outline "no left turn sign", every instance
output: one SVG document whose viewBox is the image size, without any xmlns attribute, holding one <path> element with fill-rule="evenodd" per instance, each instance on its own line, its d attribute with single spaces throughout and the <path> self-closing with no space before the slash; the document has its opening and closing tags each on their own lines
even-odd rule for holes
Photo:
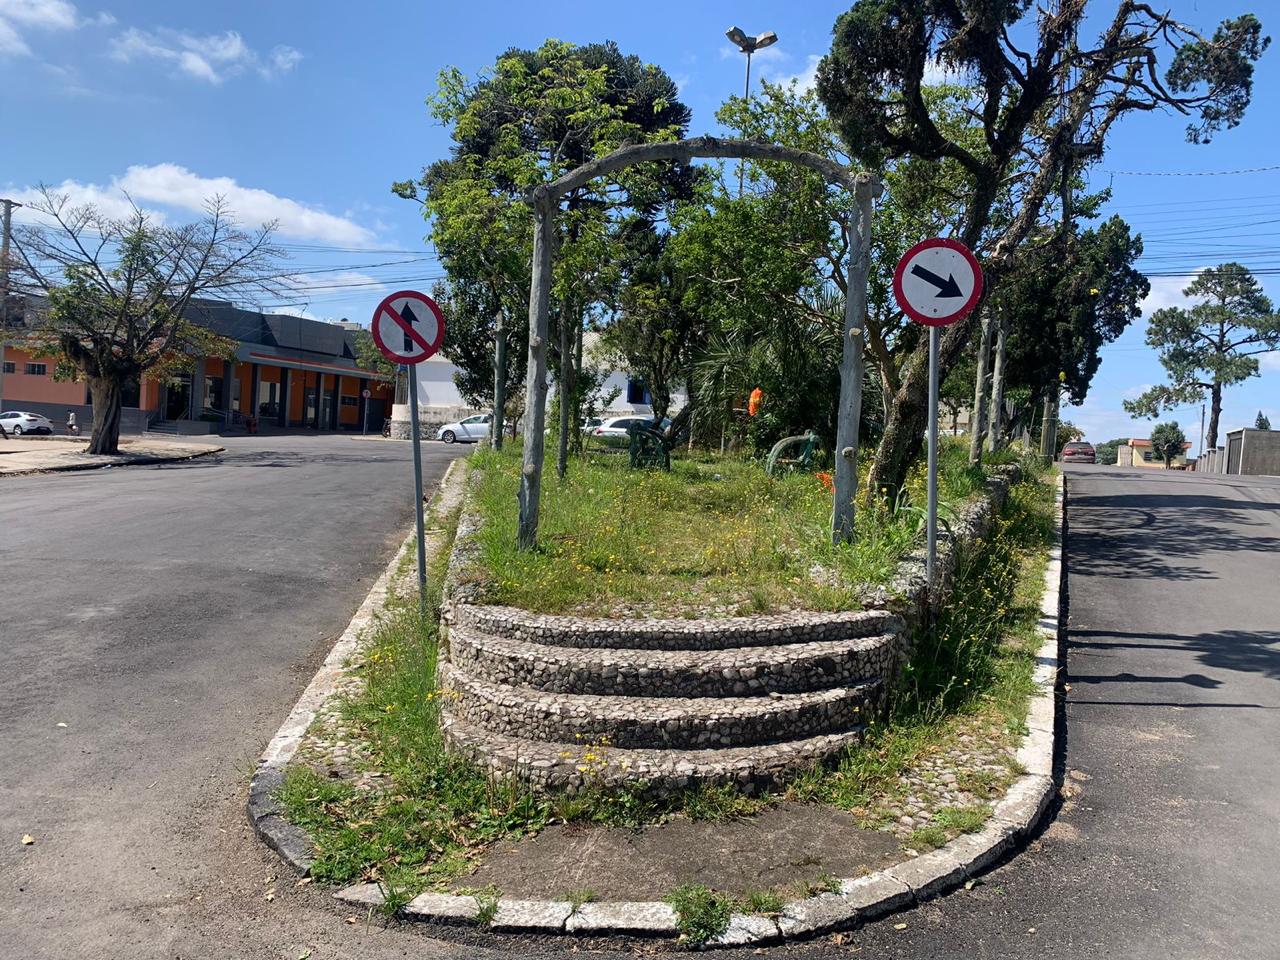
<svg viewBox="0 0 1280 960">
<path fill-rule="evenodd" d="M 900 306 L 913 321 L 929 326 L 948 326 L 973 310 L 982 294 L 983 280 L 981 268 L 971 251 L 960 241 L 944 238 L 932 238 L 917 244 L 905 253 L 897 267 L 894 278 L 894 292 Z"/>
<path fill-rule="evenodd" d="M 371 326 L 371 332 L 377 346 L 388 359 L 399 364 L 413 365 L 425 361 L 439 350 L 444 338 L 445 324 L 441 309 L 430 297 L 415 291 L 399 291 L 385 298 L 375 310 Z"/>
</svg>

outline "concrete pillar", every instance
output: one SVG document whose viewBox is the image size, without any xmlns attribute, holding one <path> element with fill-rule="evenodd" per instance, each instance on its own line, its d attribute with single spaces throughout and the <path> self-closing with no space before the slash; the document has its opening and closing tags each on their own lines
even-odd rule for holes
<svg viewBox="0 0 1280 960">
<path fill-rule="evenodd" d="M 244 411 L 247 416 L 258 417 L 258 398 L 260 382 L 260 366 L 253 362 L 250 366 L 250 390 L 249 409 Z"/>
<path fill-rule="evenodd" d="M 291 372 L 290 368 L 281 368 L 281 385 L 282 395 L 279 407 L 278 424 L 282 427 L 288 427 L 288 418 Z"/>
<path fill-rule="evenodd" d="M 239 381 L 236 375 L 236 365 L 234 361 L 226 361 L 224 365 L 223 390 L 224 394 L 224 426 L 231 427 L 233 410 L 237 404 L 233 402 L 239 395 Z"/>
<path fill-rule="evenodd" d="M 206 373 L 205 358 L 199 358 L 196 362 L 191 374 L 191 385 L 189 393 L 189 407 L 188 418 L 193 420 L 198 419 L 204 408 L 204 381 Z"/>
</svg>

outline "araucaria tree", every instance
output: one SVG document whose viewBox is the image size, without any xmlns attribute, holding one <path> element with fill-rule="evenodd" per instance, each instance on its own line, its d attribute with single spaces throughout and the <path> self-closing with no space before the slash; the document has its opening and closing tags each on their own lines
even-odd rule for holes
<svg viewBox="0 0 1280 960">
<path fill-rule="evenodd" d="M 123 391 L 146 375 L 160 380 L 190 366 L 197 357 L 227 355 L 235 345 L 191 320 L 192 302 L 204 294 L 223 299 L 261 294 L 280 296 L 287 286 L 278 269 L 282 254 L 272 243 L 273 223 L 248 231 L 239 226 L 222 198 L 209 199 L 203 219 L 177 227 L 165 226 L 134 205 L 125 218 L 111 218 L 92 205 L 73 205 L 67 196 L 44 189 L 28 209 L 42 222 L 15 230 L 14 247 L 23 281 L 47 297 L 47 311 L 35 335 L 39 346 L 61 356 L 58 374 L 87 380 L 94 414 L 89 453 L 117 454 Z"/>
<path fill-rule="evenodd" d="M 1166 470 L 1170 467 L 1173 459 L 1182 454 L 1186 447 L 1186 440 L 1184 432 L 1176 421 L 1158 424 L 1153 430 L 1150 438 L 1154 452 L 1163 459 Z"/>
<path fill-rule="evenodd" d="M 1137 0 L 1119 0 L 1109 20 L 1095 9 L 1088 22 L 1102 26 L 1094 41 L 1080 40 L 1087 0 L 1062 0 L 1050 9 L 1021 0 L 860 0 L 836 22 L 832 49 L 818 67 L 818 89 L 852 154 L 862 162 L 877 168 L 887 160 L 908 156 L 953 160 L 964 171 L 965 208 L 950 232 L 981 254 L 989 292 L 997 289 L 1015 254 L 1059 193 L 1069 196 L 1068 185 L 1081 164 L 1100 157 L 1113 124 L 1128 113 L 1168 108 L 1189 115 L 1188 139 L 1198 143 L 1239 122 L 1251 98 L 1253 65 L 1268 43 L 1252 14 L 1225 21 L 1209 36 Z M 927 348 L 922 339 L 905 365 L 873 467 L 870 488 L 897 491 L 919 451 L 924 433 L 927 393 Z M 956 73 L 971 89 L 970 110 L 981 121 L 983 136 L 978 145 L 952 136 L 939 124 L 923 93 L 926 71 L 939 66 Z M 945 377 L 970 338 L 981 310 L 946 330 L 940 347 L 941 374 Z M 1004 208 L 999 229 L 988 232 L 998 203 Z M 1169 51 L 1173 57 L 1161 77 L 1160 57 Z"/>
<path fill-rule="evenodd" d="M 526 200 L 527 192 L 623 144 L 675 140 L 685 133 L 690 116 L 673 80 L 659 68 L 622 53 L 613 42 L 581 46 L 550 39 L 536 50 L 508 49 L 480 79 L 469 79 L 454 67 L 442 71 L 429 105 L 436 119 L 452 128 L 452 155 L 426 168 L 418 180 L 393 184 L 395 194 L 421 201 L 439 257 L 459 295 L 485 315 L 485 322 L 470 325 L 488 346 L 495 332 L 493 317 L 504 310 L 509 340 L 506 356 L 509 363 L 525 350 L 534 216 Z M 549 294 L 555 330 L 548 351 L 558 371 L 561 398 L 558 466 L 563 473 L 584 319 L 600 305 L 613 302 L 619 280 L 620 238 L 637 221 L 651 223 L 669 201 L 688 196 L 697 174 L 688 164 L 644 164 L 611 181 L 594 181 L 570 193 L 556 219 L 555 279 Z"/>
<path fill-rule="evenodd" d="M 1146 340 L 1157 351 L 1170 379 L 1168 384 L 1153 387 L 1134 400 L 1124 402 L 1125 410 L 1136 416 L 1155 418 L 1165 409 L 1199 401 L 1207 395 L 1210 407 L 1205 449 L 1217 447 L 1223 390 L 1259 374 L 1258 354 L 1280 349 L 1280 317 L 1249 270 L 1236 262 L 1204 270 L 1183 292 L 1186 297 L 1201 301 L 1188 308 L 1170 307 L 1156 311 L 1150 319 Z"/>
</svg>

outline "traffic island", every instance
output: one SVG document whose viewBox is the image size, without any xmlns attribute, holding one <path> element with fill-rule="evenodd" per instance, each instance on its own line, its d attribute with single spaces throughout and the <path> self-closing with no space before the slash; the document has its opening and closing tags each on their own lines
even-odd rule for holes
<svg viewBox="0 0 1280 960">
<path fill-rule="evenodd" d="M 119 455 L 95 455 L 87 453 L 88 439 L 55 438 L 54 442 L 12 438 L 7 441 L 0 438 L 0 476 L 15 476 L 44 473 L 89 470 L 120 466 L 149 465 L 188 460 L 224 451 L 225 447 L 207 444 L 178 443 L 151 439 L 121 440 Z"/>
<path fill-rule="evenodd" d="M 1062 512 L 1041 480 L 1014 484 L 1015 472 L 1004 470 L 952 517 L 942 565 L 954 577 L 949 604 L 923 590 L 920 555 L 902 558 L 889 582 L 866 592 L 864 610 L 788 612 L 661 623 L 656 617 L 610 628 L 589 617 L 495 609 L 469 562 L 477 543 L 475 523 L 463 520 L 449 567 L 450 660 L 436 672 L 434 630 L 408 630 L 393 601 L 345 652 L 333 692 L 295 730 L 285 763 L 278 750 L 256 780 L 250 814 L 266 837 L 280 830 L 287 858 L 319 880 L 345 884 L 337 898 L 407 918 L 525 932 L 662 936 L 719 944 L 762 942 L 847 927 L 962 885 L 1008 853 L 1033 826 L 1050 799 L 1059 565 L 1051 555 Z M 864 653 L 831 655 L 832 685 L 824 689 L 804 665 L 725 676 L 700 657 L 826 642 Z M 774 769 L 723 767 L 725 758 L 814 737 L 836 737 L 829 752 Z M 459 655 L 458 632 L 469 628 L 492 640 L 542 646 L 535 657 Z M 620 684 L 599 686 L 621 650 L 674 656 L 618 669 Z M 741 700 L 724 715 L 688 709 L 706 700 Z M 791 693 L 752 687 L 773 675 L 805 688 Z M 548 657 L 561 665 L 523 673 L 515 665 Z M 664 761 L 635 776 L 636 761 L 654 754 Z M 894 649 L 893 658 L 867 660 L 865 649 Z M 494 749 L 494 739 L 520 741 L 510 753 Z M 879 687 L 851 682 L 877 670 Z M 437 550 L 434 580 L 443 578 L 447 566 Z M 456 738 L 459 724 L 475 734 L 470 745 Z M 296 854 L 298 828 L 310 842 Z M 714 762 L 703 772 L 690 753 Z"/>
</svg>

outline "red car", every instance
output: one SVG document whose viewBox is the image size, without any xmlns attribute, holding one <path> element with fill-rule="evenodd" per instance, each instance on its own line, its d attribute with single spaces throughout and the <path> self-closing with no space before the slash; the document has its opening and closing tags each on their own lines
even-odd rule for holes
<svg viewBox="0 0 1280 960">
<path fill-rule="evenodd" d="M 1065 444 L 1060 457 L 1061 462 L 1068 463 L 1084 463 L 1093 464 L 1097 462 L 1095 449 L 1089 442 L 1075 441 Z"/>
</svg>

